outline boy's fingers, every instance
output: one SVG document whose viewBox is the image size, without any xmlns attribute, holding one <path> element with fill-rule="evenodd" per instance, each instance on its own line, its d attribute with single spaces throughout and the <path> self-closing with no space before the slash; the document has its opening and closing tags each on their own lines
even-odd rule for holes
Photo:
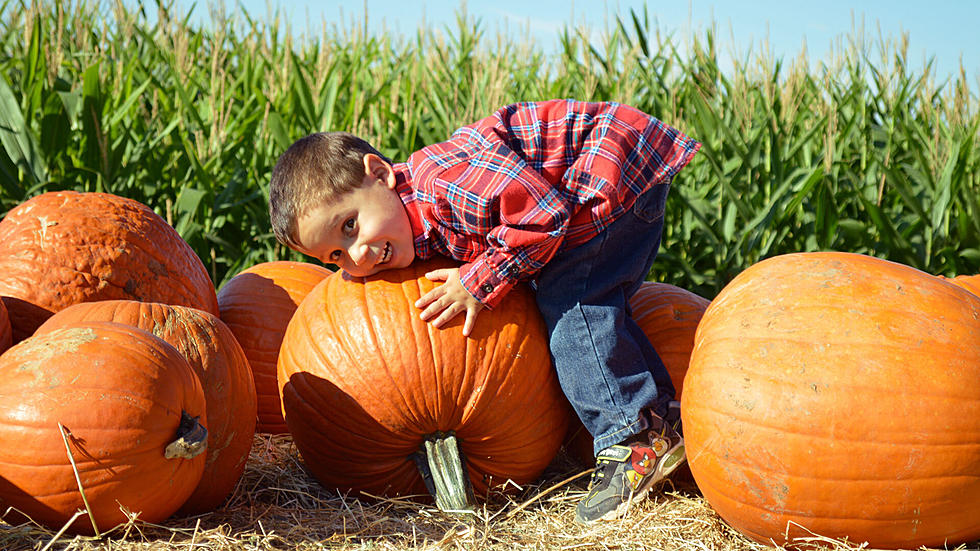
<svg viewBox="0 0 980 551">
<path fill-rule="evenodd" d="M 414 304 L 416 308 L 421 308 L 433 302 L 443 295 L 445 291 L 441 285 L 431 290 L 420 297 Z"/>
<path fill-rule="evenodd" d="M 448 307 L 444 308 L 438 317 L 431 322 L 434 327 L 441 328 L 445 324 L 449 322 L 459 314 L 460 312 L 455 304 L 450 304 Z"/>
<path fill-rule="evenodd" d="M 446 281 L 450 272 L 453 270 L 449 269 L 438 269 L 426 273 L 425 277 L 431 281 Z"/>
</svg>

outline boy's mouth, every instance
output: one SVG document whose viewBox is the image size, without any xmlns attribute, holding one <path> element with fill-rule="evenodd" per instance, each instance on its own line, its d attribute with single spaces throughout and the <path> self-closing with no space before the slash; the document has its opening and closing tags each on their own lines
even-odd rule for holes
<svg viewBox="0 0 980 551">
<path fill-rule="evenodd" d="M 387 263 L 390 259 L 391 255 L 391 243 L 386 241 L 385 247 L 382 252 L 380 260 L 377 264 L 383 264 Z"/>
</svg>

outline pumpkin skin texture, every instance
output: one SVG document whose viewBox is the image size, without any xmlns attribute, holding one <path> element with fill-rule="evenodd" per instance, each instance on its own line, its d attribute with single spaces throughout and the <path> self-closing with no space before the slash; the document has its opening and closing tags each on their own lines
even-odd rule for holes
<svg viewBox="0 0 980 551">
<path fill-rule="evenodd" d="M 754 540 L 780 542 L 810 535 L 798 526 L 825 537 L 867 543 L 874 548 L 950 547 L 980 537 L 980 351 L 980 299 L 961 288 L 907 266 L 853 253 L 822 252 L 783 255 L 758 262 L 734 278 L 711 303 L 698 328 L 682 401 L 687 456 L 692 474 L 707 500 L 727 522 Z"/>
<path fill-rule="evenodd" d="M 8 313 L 1 299 L 0 302 L 0 354 L 1 354 L 12 345 L 12 333 Z"/>
<path fill-rule="evenodd" d="M 231 331 L 216 316 L 189 307 L 121 300 L 78 303 L 60 311 L 47 320 L 34 334 L 42 334 L 59 328 L 90 321 L 116 322 L 133 326 L 151 333 L 173 346 L 185 359 L 203 384 L 208 423 L 208 446 L 204 472 L 194 492 L 179 509 L 178 515 L 190 515 L 213 511 L 225 501 L 243 474 L 252 444 L 256 417 L 255 391 L 246 357 Z"/>
<path fill-rule="evenodd" d="M 11 317 L 14 342 L 19 342 L 31 334 L 53 313 L 75 303 L 114 299 L 123 299 L 186 305 L 218 315 L 217 302 L 213 285 L 199 257 L 171 226 L 146 206 L 136 201 L 108 194 L 61 191 L 40 194 L 9 211 L 0 224 L 0 294 Z"/>
<path fill-rule="evenodd" d="M 666 283 L 645 281 L 629 300 L 633 318 L 648 338 L 664 364 L 675 388 L 675 399 L 680 400 L 683 384 L 694 343 L 694 337 L 697 326 L 709 303 L 707 299 L 680 287 Z M 571 422 L 572 435 L 565 448 L 581 463 L 590 467 L 594 465 L 594 446 L 592 436 L 575 416 Z"/>
<path fill-rule="evenodd" d="M 282 339 L 289 321 L 298 306 L 313 287 L 333 272 L 328 269 L 314 264 L 294 261 L 274 261 L 255 265 L 237 274 L 219 290 L 217 299 L 221 318 L 235 335 L 243 349 L 251 367 L 257 398 L 258 419 L 255 432 L 278 434 L 287 433 L 288 429 L 283 417 L 277 379 L 277 362 Z"/>
<path fill-rule="evenodd" d="M 510 479 L 520 485 L 535 480 L 554 457 L 567 430 L 568 414 L 550 359 L 544 326 L 530 291 L 519 285 L 495 309 L 482 311 L 469 338 L 462 336 L 462 315 L 440 330 L 421 320 L 413 302 L 438 284 L 425 279 L 426 271 L 456 265 L 440 259 L 382 272 L 366 278 L 352 278 L 338 271 L 317 285 L 300 305 L 287 328 L 279 358 L 278 373 L 286 422 L 305 463 L 324 487 L 386 495 L 425 495 L 426 489 L 411 456 L 419 450 L 428 434 L 453 431 L 465 458 L 474 493 L 478 497 Z"/>
<path fill-rule="evenodd" d="M 183 357 L 165 341 L 137 328 L 117 323 L 92 322 L 74 325 L 23 340 L 0 357 L 0 443 L 0 510 L 7 512 L 10 506 L 50 529 L 59 530 L 79 509 L 85 510 L 59 424 L 65 428 L 87 501 L 101 532 L 128 521 L 120 504 L 146 522 L 161 522 L 175 512 L 196 487 L 206 465 L 204 452 L 190 459 L 165 457 L 165 449 L 175 438 L 184 411 L 206 426 L 205 398 L 200 382 Z M 82 514 L 69 528 L 71 533 L 93 534 L 91 520 Z M 5 520 L 18 522 L 20 514 L 7 513 Z"/>
</svg>

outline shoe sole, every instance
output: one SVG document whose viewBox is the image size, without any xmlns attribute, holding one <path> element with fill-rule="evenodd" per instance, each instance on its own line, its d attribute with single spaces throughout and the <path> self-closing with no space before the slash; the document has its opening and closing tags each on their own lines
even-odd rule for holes
<svg viewBox="0 0 980 551">
<path fill-rule="evenodd" d="M 631 505 L 646 497 L 651 489 L 657 484 L 662 481 L 678 467 L 686 461 L 686 454 L 683 440 L 665 453 L 663 461 L 659 462 L 657 470 L 648 480 L 635 490 L 630 498 L 615 509 L 596 519 L 596 521 L 610 521 L 615 520 L 623 516 Z"/>
</svg>

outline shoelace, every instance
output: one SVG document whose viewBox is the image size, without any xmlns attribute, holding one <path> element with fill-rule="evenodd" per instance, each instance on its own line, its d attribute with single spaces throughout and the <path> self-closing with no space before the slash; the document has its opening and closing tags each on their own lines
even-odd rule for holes
<svg viewBox="0 0 980 551">
<path fill-rule="evenodd" d="M 601 458 L 597 460 L 596 466 L 590 478 L 589 488 L 590 488 L 596 484 L 600 479 L 604 478 L 605 474 L 605 467 L 611 462 L 607 459 L 603 459 Z"/>
</svg>

